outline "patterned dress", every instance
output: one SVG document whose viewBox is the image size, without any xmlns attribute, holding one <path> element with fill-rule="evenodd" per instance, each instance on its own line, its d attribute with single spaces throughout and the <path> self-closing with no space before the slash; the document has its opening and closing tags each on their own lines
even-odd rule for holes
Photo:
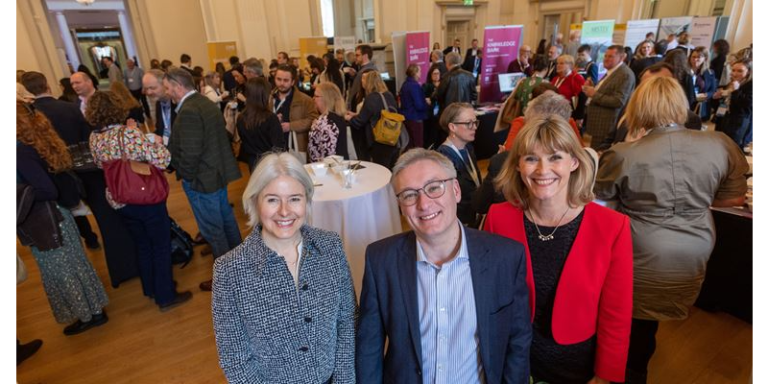
<svg viewBox="0 0 768 384">
<path fill-rule="evenodd" d="M 328 118 L 328 114 L 324 114 L 316 119 L 313 123 L 309 135 L 309 142 L 308 149 L 311 161 L 314 162 L 320 161 L 325 157 L 335 155 L 340 131 L 338 126 Z"/>
<path fill-rule="evenodd" d="M 84 252 L 74 219 L 68 209 L 58 207 L 64 219 L 59 225 L 62 231 L 63 246 L 49 251 L 41 251 L 32 245 L 31 250 L 40 270 L 43 285 L 56 321 L 63 324 L 73 322 L 78 319 L 84 322 L 90 321 L 93 314 L 99 314 L 109 301 L 102 283 Z"/>
</svg>

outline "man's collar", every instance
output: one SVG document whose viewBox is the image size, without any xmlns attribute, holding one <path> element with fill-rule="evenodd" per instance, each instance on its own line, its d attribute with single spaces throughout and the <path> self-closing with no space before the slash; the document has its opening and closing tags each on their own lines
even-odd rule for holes
<svg viewBox="0 0 768 384">
<path fill-rule="evenodd" d="M 176 111 L 178 113 L 186 99 L 196 92 L 195 90 L 190 90 L 181 98 L 177 106 Z"/>
<path fill-rule="evenodd" d="M 42 93 L 44 94 L 37 95 L 36 94 L 35 99 L 48 98 L 54 98 L 52 97 L 54 96 L 49 93 Z"/>
<path fill-rule="evenodd" d="M 463 258 L 469 258 L 468 253 L 469 253 L 466 240 L 466 235 L 464 227 L 457 218 L 457 222 L 460 229 L 460 246 L 457 253 L 449 262 L 456 259 Z M 416 235 L 416 240 L 417 262 L 423 261 L 432 264 L 426 257 L 422 247 L 421 242 L 418 236 Z"/>
</svg>

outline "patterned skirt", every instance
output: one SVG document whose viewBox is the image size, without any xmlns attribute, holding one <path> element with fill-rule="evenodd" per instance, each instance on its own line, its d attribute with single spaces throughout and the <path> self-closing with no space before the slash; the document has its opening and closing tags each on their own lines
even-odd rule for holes
<svg viewBox="0 0 768 384">
<path fill-rule="evenodd" d="M 84 322 L 90 321 L 93 314 L 99 314 L 108 303 L 108 298 L 103 285 L 83 249 L 75 222 L 69 210 L 58 207 L 64 219 L 59 225 L 62 231 L 63 246 L 49 251 L 41 251 L 33 246 L 31 250 L 40 270 L 43 285 L 56 321 L 63 324 L 73 322 L 78 319 Z"/>
</svg>

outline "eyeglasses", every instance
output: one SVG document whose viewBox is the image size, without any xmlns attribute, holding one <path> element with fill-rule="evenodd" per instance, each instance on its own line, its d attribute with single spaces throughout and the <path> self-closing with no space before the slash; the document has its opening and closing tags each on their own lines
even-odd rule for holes
<svg viewBox="0 0 768 384">
<path fill-rule="evenodd" d="M 418 200 L 420 192 L 422 192 L 431 199 L 436 199 L 441 197 L 445 194 L 446 188 L 446 182 L 454 179 L 453 177 L 448 179 L 432 181 L 426 184 L 423 188 L 417 189 L 407 189 L 396 195 L 399 202 L 405 206 L 413 206 Z"/>
<path fill-rule="evenodd" d="M 475 121 L 457 122 L 452 122 L 453 124 L 458 125 L 466 125 L 467 127 L 467 129 L 476 129 L 478 128 L 480 123 L 479 122 L 478 120 L 473 120 Z"/>
</svg>

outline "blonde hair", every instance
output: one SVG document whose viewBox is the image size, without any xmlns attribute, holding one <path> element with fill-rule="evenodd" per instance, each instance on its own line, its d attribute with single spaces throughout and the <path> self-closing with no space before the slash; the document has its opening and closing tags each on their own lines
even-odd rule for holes
<svg viewBox="0 0 768 384">
<path fill-rule="evenodd" d="M 496 189 L 501 191 L 507 200 L 514 205 L 526 210 L 529 206 L 529 191 L 522 178 L 518 169 L 520 158 L 533 152 L 535 147 L 539 146 L 545 151 L 551 153 L 558 151 L 567 153 L 578 160 L 579 165 L 571 174 L 568 186 L 568 203 L 572 208 L 585 205 L 594 199 L 592 187 L 594 175 L 594 163 L 591 156 L 583 149 L 579 140 L 566 119 L 556 115 L 527 119 L 523 128 L 516 138 L 500 172 L 494 180 Z"/>
<path fill-rule="evenodd" d="M 342 96 L 338 87 L 333 82 L 326 82 L 316 85 L 315 94 L 321 96 L 328 111 L 343 117 L 346 113 L 346 103 Z"/>
<path fill-rule="evenodd" d="M 244 209 L 249 218 L 247 225 L 253 227 L 260 223 L 258 209 L 258 201 L 259 196 L 265 187 L 272 181 L 280 176 L 288 176 L 298 181 L 305 188 L 306 208 L 306 222 L 309 222 L 311 211 L 311 204 L 314 190 L 314 186 L 311 178 L 303 166 L 296 157 L 286 151 L 281 153 L 267 153 L 260 159 L 256 167 L 253 171 L 243 194 L 242 200 Z"/>
<path fill-rule="evenodd" d="M 388 92 L 388 89 L 382 79 L 378 71 L 373 70 L 364 73 L 366 77 L 363 77 L 364 82 L 363 87 L 366 93 L 366 95 L 379 92 Z"/>
<path fill-rule="evenodd" d="M 557 62 L 562 62 L 569 65 L 572 70 L 575 64 L 575 61 L 573 56 L 566 54 L 563 55 L 560 55 L 557 59 L 556 58 Z"/>
<path fill-rule="evenodd" d="M 687 119 L 689 106 L 687 99 L 678 81 L 674 78 L 657 76 L 643 81 L 631 96 L 626 109 L 626 120 L 629 134 L 635 137 L 641 129 L 649 129 L 673 123 L 683 125 Z"/>
</svg>

